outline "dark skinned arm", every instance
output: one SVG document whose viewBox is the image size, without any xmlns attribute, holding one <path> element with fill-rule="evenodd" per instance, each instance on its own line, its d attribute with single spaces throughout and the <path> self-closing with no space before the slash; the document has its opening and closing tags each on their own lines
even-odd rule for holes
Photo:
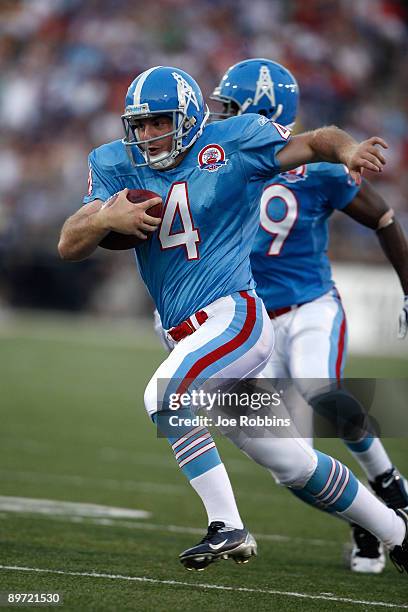
<svg viewBox="0 0 408 612">
<path fill-rule="evenodd" d="M 342 211 L 361 224 L 372 229 L 377 231 L 377 236 L 383 251 L 398 275 L 404 295 L 404 303 L 402 311 L 399 318 L 399 330 L 398 337 L 402 339 L 405 337 L 408 331 L 408 243 L 403 231 L 398 221 L 394 218 L 393 223 L 382 229 L 377 230 L 379 221 L 384 214 L 390 210 L 387 204 L 381 196 L 367 181 L 363 179 L 360 190 L 351 202 Z"/>
<path fill-rule="evenodd" d="M 408 296 L 408 243 L 403 231 L 398 221 L 394 217 L 394 222 L 383 229 L 377 231 L 377 235 L 383 251 L 398 275 L 404 294 Z M 383 214 L 389 210 L 389 207 L 381 196 L 367 181 L 363 179 L 360 190 L 354 198 L 342 211 L 361 224 L 374 230 L 377 229 L 379 221 Z"/>
</svg>

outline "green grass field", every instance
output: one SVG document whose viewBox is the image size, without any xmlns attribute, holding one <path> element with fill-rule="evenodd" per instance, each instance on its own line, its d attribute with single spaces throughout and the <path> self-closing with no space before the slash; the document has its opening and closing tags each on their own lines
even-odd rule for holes
<svg viewBox="0 0 408 612">
<path fill-rule="evenodd" d="M 258 537 L 259 557 L 245 566 L 223 561 L 199 573 L 188 572 L 178 563 L 177 554 L 200 539 L 206 523 L 201 503 L 178 470 L 166 440 L 158 440 L 142 406 L 145 383 L 164 356 L 146 325 L 133 328 L 98 323 L 29 317 L 0 324 L 1 429 L 0 436 L 0 591 L 27 592 L 62 592 L 65 610 L 211 611 L 226 610 L 372 610 L 408 607 L 408 575 L 399 575 L 390 563 L 381 576 L 352 575 L 343 562 L 343 549 L 349 538 L 347 525 L 305 506 L 275 484 L 267 472 L 252 463 L 223 439 L 216 440 L 231 477 L 242 515 L 248 526 Z M 147 518 L 78 515 L 70 511 L 60 514 L 41 505 L 42 512 L 17 500 L 13 510 L 7 504 L 7 496 L 96 504 L 150 512 Z M 348 374 L 358 376 L 406 376 L 408 362 L 398 360 L 350 359 Z M 385 442 L 395 462 L 408 473 L 407 442 L 401 439 Z M 338 441 L 325 441 L 320 445 L 361 473 Z"/>
</svg>

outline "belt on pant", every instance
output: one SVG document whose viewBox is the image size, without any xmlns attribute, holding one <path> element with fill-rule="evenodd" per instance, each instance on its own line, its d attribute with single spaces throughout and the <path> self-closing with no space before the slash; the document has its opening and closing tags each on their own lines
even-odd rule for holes
<svg viewBox="0 0 408 612">
<path fill-rule="evenodd" d="M 208 318 L 208 314 L 204 310 L 200 310 L 187 319 L 176 326 L 168 330 L 167 333 L 170 338 L 177 342 L 194 333 Z"/>
<path fill-rule="evenodd" d="M 274 319 L 293 310 L 295 310 L 300 307 L 308 303 L 309 302 L 306 302 L 302 303 L 290 306 L 278 308 L 273 310 L 268 310 L 267 313 L 270 319 Z"/>
</svg>

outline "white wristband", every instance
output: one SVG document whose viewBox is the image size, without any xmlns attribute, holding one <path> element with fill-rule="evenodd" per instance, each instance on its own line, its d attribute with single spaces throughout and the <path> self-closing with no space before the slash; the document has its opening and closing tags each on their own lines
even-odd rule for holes
<svg viewBox="0 0 408 612">
<path fill-rule="evenodd" d="M 391 208 L 382 215 L 379 220 L 378 223 L 376 230 L 377 231 L 381 230 L 385 228 L 394 223 L 394 210 Z"/>
</svg>

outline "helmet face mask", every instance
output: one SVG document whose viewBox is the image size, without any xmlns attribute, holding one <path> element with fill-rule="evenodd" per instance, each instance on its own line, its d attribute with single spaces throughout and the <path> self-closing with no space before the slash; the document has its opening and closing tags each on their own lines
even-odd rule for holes
<svg viewBox="0 0 408 612">
<path fill-rule="evenodd" d="M 177 163 L 176 158 L 190 147 L 201 134 L 209 115 L 208 109 L 204 103 L 200 88 L 191 76 L 179 69 L 159 66 L 146 71 L 137 77 L 130 86 L 126 98 L 125 112 L 122 116 L 122 121 L 125 133 L 125 137 L 122 141 L 125 146 L 131 162 L 136 167 L 147 165 L 155 169 L 165 169 L 173 167 Z M 155 118 L 159 116 L 168 116 L 172 122 L 172 127 L 169 132 L 144 140 L 139 139 L 137 124 L 138 120 Z M 172 144 L 170 151 L 152 155 L 149 151 L 149 144 L 171 136 Z M 144 162 L 139 161 L 135 155 L 135 145 L 143 155 Z"/>
<path fill-rule="evenodd" d="M 182 138 L 180 135 L 185 117 L 177 117 L 181 114 L 179 110 L 174 110 L 170 116 L 172 123 L 172 128 L 170 131 L 155 137 L 143 140 L 139 138 L 137 124 L 139 120 L 146 119 L 152 119 L 163 115 L 161 111 L 145 115 L 126 114 L 122 115 L 122 121 L 125 132 L 125 137 L 123 140 L 133 165 L 137 166 L 148 165 L 153 168 L 158 169 L 165 169 L 173 166 L 176 158 L 180 153 Z M 149 151 L 148 145 L 155 142 L 169 137 L 172 136 L 172 145 L 170 151 L 160 153 L 158 156 L 153 156 Z M 133 145 L 137 146 L 145 159 L 145 163 L 136 162 L 131 149 Z M 178 123 L 180 127 L 176 127 Z"/>
<path fill-rule="evenodd" d="M 238 104 L 234 100 L 230 99 L 224 99 L 220 96 L 216 98 L 212 96 L 212 99 L 216 100 L 224 105 L 222 111 L 214 111 L 210 112 L 210 116 L 209 121 L 212 122 L 218 121 L 232 117 L 237 116 L 242 114 Z"/>
<path fill-rule="evenodd" d="M 296 119 L 299 91 L 295 77 L 288 70 L 278 63 L 262 58 L 242 61 L 229 68 L 214 91 L 210 98 L 228 105 L 233 103 L 237 106 L 238 110 L 235 114 L 239 115 L 252 112 L 263 115 L 273 121 L 277 121 L 286 127 L 292 128 Z M 218 119 L 223 117 L 224 113 L 216 113 Z"/>
</svg>

